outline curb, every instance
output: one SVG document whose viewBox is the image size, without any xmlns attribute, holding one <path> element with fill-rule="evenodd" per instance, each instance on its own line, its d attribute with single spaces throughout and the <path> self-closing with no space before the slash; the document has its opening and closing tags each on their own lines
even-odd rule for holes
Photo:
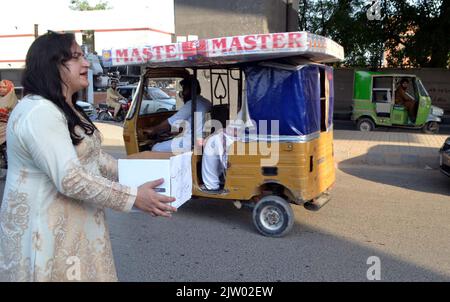
<svg viewBox="0 0 450 302">
<path fill-rule="evenodd" d="M 352 112 L 344 111 L 335 111 L 333 114 L 333 120 L 342 121 L 351 121 Z M 441 123 L 443 125 L 450 125 L 450 115 L 445 115 L 440 119 L 442 120 Z"/>
</svg>

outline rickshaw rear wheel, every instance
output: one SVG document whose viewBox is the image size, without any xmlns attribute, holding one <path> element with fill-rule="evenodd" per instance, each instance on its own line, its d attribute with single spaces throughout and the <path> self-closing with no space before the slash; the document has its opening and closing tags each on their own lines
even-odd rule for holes
<svg viewBox="0 0 450 302">
<path fill-rule="evenodd" d="M 371 118 L 363 117 L 365 118 L 360 118 L 357 123 L 357 129 L 361 131 L 366 132 L 373 131 L 375 127 L 375 125 Z"/>
<path fill-rule="evenodd" d="M 253 222 L 258 231 L 262 234 L 269 237 L 282 237 L 288 233 L 294 224 L 294 214 L 292 208 L 286 200 L 279 196 L 274 195 L 270 195 L 262 198 L 256 205 L 253 210 Z"/>
<path fill-rule="evenodd" d="M 422 131 L 427 134 L 435 134 L 439 132 L 439 124 L 437 122 L 433 121 L 429 122 L 428 122 L 423 126 Z"/>
</svg>

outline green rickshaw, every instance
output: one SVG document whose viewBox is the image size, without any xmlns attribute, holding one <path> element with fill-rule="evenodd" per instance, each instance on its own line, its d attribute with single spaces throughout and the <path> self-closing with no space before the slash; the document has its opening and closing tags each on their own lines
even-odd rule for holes
<svg viewBox="0 0 450 302">
<path fill-rule="evenodd" d="M 354 77 L 354 83 L 352 113 L 352 120 L 356 122 L 357 129 L 361 131 L 373 131 L 377 126 L 388 127 L 396 127 L 417 129 L 421 129 L 426 133 L 437 133 L 439 130 L 439 124 L 444 113 L 443 109 L 432 105 L 430 97 L 421 80 L 416 75 L 394 74 L 389 74 L 381 72 L 356 71 Z M 415 110 L 417 109 L 415 121 L 409 118 L 407 108 L 404 106 L 395 103 L 397 90 L 403 78 L 409 82 L 409 86 L 406 92 L 416 103 Z"/>
</svg>

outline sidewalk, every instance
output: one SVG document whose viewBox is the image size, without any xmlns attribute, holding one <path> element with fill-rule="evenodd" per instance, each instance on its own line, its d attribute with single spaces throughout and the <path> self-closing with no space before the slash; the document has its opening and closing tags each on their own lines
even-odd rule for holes
<svg viewBox="0 0 450 302">
<path fill-rule="evenodd" d="M 439 159 L 438 150 L 443 144 L 448 135 L 433 135 L 413 133 L 381 132 L 383 131 L 366 132 L 342 130 L 334 130 L 334 136 L 335 158 L 339 164 L 360 164 L 386 166 L 399 166 L 425 168 L 438 168 L 439 164 Z"/>
<path fill-rule="evenodd" d="M 94 122 L 94 124 L 102 134 L 102 145 L 105 146 L 124 146 L 123 135 L 123 129 L 122 125 L 117 123 L 99 122 Z"/>
<path fill-rule="evenodd" d="M 336 163 L 344 165 L 350 164 L 357 165 L 398 166 L 424 168 L 438 168 L 439 164 L 439 159 L 438 150 L 443 144 L 448 135 L 432 135 L 417 133 L 406 133 L 374 131 L 375 132 L 365 132 L 345 130 L 334 130 L 334 152 Z M 108 147 L 123 147 L 122 129 L 121 125 L 110 123 L 94 123 L 103 135 L 103 146 Z"/>
</svg>

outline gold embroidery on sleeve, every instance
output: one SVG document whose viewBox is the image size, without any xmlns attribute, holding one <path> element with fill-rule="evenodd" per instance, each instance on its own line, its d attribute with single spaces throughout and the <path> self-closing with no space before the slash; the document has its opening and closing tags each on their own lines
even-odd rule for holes
<svg viewBox="0 0 450 302">
<path fill-rule="evenodd" d="M 130 194 L 130 188 L 121 184 L 109 181 L 103 177 L 93 176 L 88 173 L 80 166 L 75 166 L 68 169 L 67 174 L 62 181 L 62 187 L 65 195 L 67 195 L 75 199 L 92 202 L 101 208 L 108 207 L 122 212 L 126 207 Z"/>
</svg>

